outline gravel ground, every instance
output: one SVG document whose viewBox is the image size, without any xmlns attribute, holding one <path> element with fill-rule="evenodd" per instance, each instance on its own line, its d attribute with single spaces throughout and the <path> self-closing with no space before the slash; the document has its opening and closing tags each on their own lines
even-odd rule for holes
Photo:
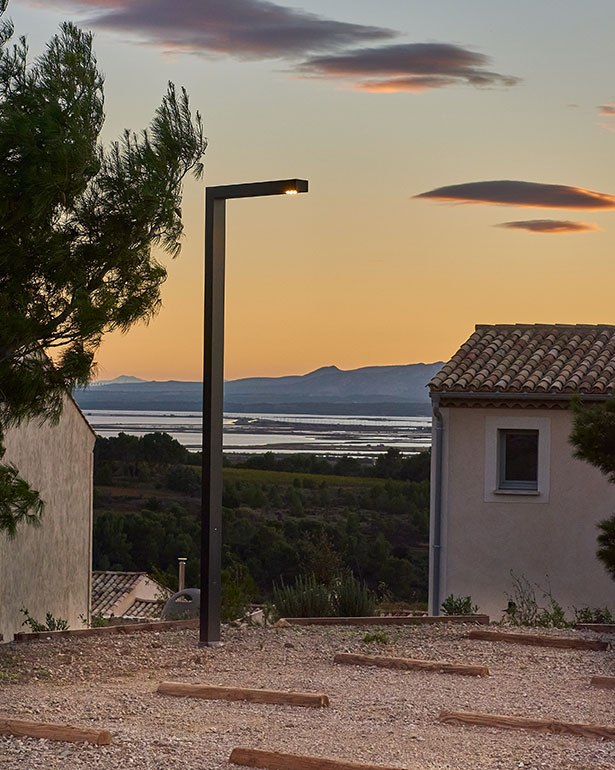
<svg viewBox="0 0 615 770">
<path fill-rule="evenodd" d="M 0 715 L 110 729 L 114 742 L 107 747 L 0 736 L 0 770 L 40 768 L 70 770 L 74 768 L 159 770 L 230 770 L 229 753 L 238 746 L 345 759 L 413 770 L 494 770 L 520 768 L 615 770 L 615 741 L 517 731 L 440 725 L 437 720 L 440 709 L 467 710 L 615 725 L 614 691 L 588 687 L 591 675 L 615 675 L 615 652 L 574 651 L 467 640 L 467 626 L 384 627 L 389 644 L 364 643 L 363 637 L 377 628 L 317 627 L 275 629 L 225 628 L 223 648 L 199 650 L 195 630 L 80 639 L 59 639 L 0 646 Z M 165 697 L 154 693 L 158 683 L 164 680 L 321 692 L 330 695 L 331 708 L 316 709 Z M 488 665 L 492 676 L 485 678 L 333 665 L 335 652 L 359 652 Z M 591 632 L 558 631 L 554 634 L 596 638 Z"/>
</svg>

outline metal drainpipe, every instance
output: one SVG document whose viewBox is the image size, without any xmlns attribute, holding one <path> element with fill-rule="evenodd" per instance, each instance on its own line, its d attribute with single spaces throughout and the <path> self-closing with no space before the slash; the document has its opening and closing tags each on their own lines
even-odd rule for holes
<svg viewBox="0 0 615 770">
<path fill-rule="evenodd" d="M 436 421 L 435 430 L 435 450 L 434 507 L 434 525 L 432 546 L 433 550 L 433 589 L 432 593 L 433 609 L 433 614 L 439 614 L 440 602 L 441 528 L 442 500 L 442 469 L 443 447 L 443 420 L 439 405 L 441 397 L 437 394 L 432 394 L 433 415 Z"/>
</svg>

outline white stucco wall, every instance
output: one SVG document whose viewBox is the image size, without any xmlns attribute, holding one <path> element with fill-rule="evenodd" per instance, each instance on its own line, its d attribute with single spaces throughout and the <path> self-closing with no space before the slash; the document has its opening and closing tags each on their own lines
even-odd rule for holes
<svg viewBox="0 0 615 770">
<path fill-rule="evenodd" d="M 520 409 L 442 408 L 444 422 L 440 601 L 450 594 L 468 596 L 495 620 L 500 619 L 512 589 L 511 571 L 541 586 L 550 585 L 553 597 L 566 608 L 586 606 L 608 606 L 615 611 L 615 584 L 596 556 L 597 523 L 615 512 L 615 489 L 596 468 L 573 458 L 568 439 L 571 428 L 571 414 L 566 410 Z M 486 470 L 492 463 L 493 440 L 489 436 L 497 422 L 509 420 L 530 418 L 549 432 L 548 457 L 539 459 L 548 477 L 547 487 L 537 496 L 504 495 L 494 497 Z M 430 610 L 435 611 L 433 591 L 433 551 L 431 547 Z M 434 496 L 432 492 L 432 547 L 433 541 Z M 537 600 L 543 597 L 537 589 Z"/>
<path fill-rule="evenodd" d="M 66 618 L 73 629 L 82 627 L 79 615 L 89 615 L 91 576 L 92 485 L 94 435 L 73 401 L 67 398 L 59 425 L 38 425 L 35 421 L 8 431 L 5 437 L 6 452 L 5 459 L 18 467 L 22 476 L 39 492 L 46 505 L 41 528 L 20 525 L 15 540 L 10 540 L 5 533 L 0 533 L 0 632 L 8 642 L 15 632 L 29 630 L 22 627 L 21 607 L 26 607 L 34 618 L 42 622 L 48 610 L 56 617 Z"/>
</svg>

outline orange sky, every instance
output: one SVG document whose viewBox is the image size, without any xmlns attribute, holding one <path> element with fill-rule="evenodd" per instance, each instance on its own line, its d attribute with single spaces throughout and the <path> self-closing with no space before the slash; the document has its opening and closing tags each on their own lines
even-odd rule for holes
<svg viewBox="0 0 615 770">
<path fill-rule="evenodd" d="M 475 0 L 432 3 L 354 0 L 304 0 L 300 6 L 321 18 L 399 31 L 395 49 L 385 40 L 349 44 L 347 59 L 313 58 L 299 65 L 287 58 L 246 58 L 241 51 L 180 53 L 147 29 L 95 26 L 98 60 L 106 76 L 107 139 L 125 127 L 145 127 L 170 80 L 187 87 L 193 106 L 201 110 L 210 144 L 205 157 L 205 185 L 295 177 L 308 178 L 311 192 L 305 195 L 228 202 L 226 378 L 301 373 L 332 363 L 342 368 L 442 360 L 450 356 L 479 323 L 614 323 L 615 211 L 589 208 L 531 208 L 524 205 L 488 205 L 414 198 L 435 188 L 497 179 L 572 186 L 611 196 L 615 191 L 615 117 L 614 50 L 610 38 L 615 20 L 612 0 L 595 0 L 582 6 L 572 0 L 504 4 Z M 185 239 L 181 257 L 169 263 L 161 314 L 149 324 L 105 339 L 98 356 L 100 379 L 130 374 L 149 379 L 201 379 L 203 185 L 189 182 L 184 199 Z M 19 33 L 27 31 L 35 51 L 65 17 L 88 24 L 98 0 L 65 0 L 43 4 L 14 0 L 9 7 Z M 418 54 L 409 44 L 423 44 L 430 57 L 437 53 L 440 72 L 418 82 L 413 72 L 383 70 L 385 58 L 396 55 L 396 68 Z M 460 65 L 442 80 L 443 54 L 475 60 L 469 81 Z M 495 227 L 534 220 L 582 222 L 590 226 L 566 233 L 564 226 Z M 486 86 L 469 82 L 487 77 Z"/>
</svg>

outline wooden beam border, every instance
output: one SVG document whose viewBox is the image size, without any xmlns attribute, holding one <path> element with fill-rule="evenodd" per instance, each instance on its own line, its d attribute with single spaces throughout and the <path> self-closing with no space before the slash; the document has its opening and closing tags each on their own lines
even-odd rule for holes
<svg viewBox="0 0 615 770">
<path fill-rule="evenodd" d="M 484 677 L 489 676 L 489 670 L 486 666 L 463 664 L 457 664 L 442 662 L 421 660 L 399 657 L 378 656 L 344 653 L 339 653 L 334 656 L 334 663 L 349 665 L 372 666 L 392 669 L 407 670 L 418 670 L 442 673 Z"/>
<path fill-rule="evenodd" d="M 575 649 L 599 651 L 611 649 L 610 643 L 605 641 L 564 637 L 557 637 L 531 634 L 491 631 L 479 629 L 468 632 L 468 639 L 495 642 L 500 642 L 566 649 Z"/>
<path fill-rule="evenodd" d="M 342 760 L 322 758 L 245 748 L 234 748 L 228 761 L 233 764 L 268 770 L 400 770 L 400 768 L 385 767 L 378 765 L 359 763 Z"/>
<path fill-rule="evenodd" d="M 446 724 L 461 725 L 469 725 L 505 729 L 530 730 L 558 734 L 568 734 L 605 740 L 615 740 L 615 725 L 601 725 L 582 723 L 573 723 L 551 719 L 541 719 L 469 712 L 457 712 L 444 710 L 439 713 L 439 721 Z"/>
<path fill-rule="evenodd" d="M 593 676 L 590 681 L 590 685 L 596 687 L 610 689 L 615 689 L 615 676 Z"/>
<path fill-rule="evenodd" d="M 152 632 L 180 630 L 198 628 L 199 620 L 197 619 L 170 621 L 158 621 L 150 622 L 112 625 L 92 628 L 72 629 L 57 631 L 31 632 L 20 632 L 14 635 L 14 642 L 24 642 L 50 638 L 107 636 L 121 634 L 130 634 L 142 632 Z"/>
<path fill-rule="evenodd" d="M 329 699 L 327 695 L 320 693 L 295 692 L 221 686 L 213 686 L 201 684 L 174 682 L 161 682 L 157 689 L 158 693 L 169 696 L 198 698 L 210 700 L 245 701 L 252 703 L 284 705 L 310 707 L 329 707 Z"/>
<path fill-rule="evenodd" d="M 488 625 L 490 621 L 487 615 L 455 615 L 444 616 L 381 616 L 359 617 L 283 618 L 276 623 L 275 627 L 322 625 L 360 626 L 415 625 L 439 624 L 443 623 Z"/>
<path fill-rule="evenodd" d="M 30 737 L 38 739 L 45 739 L 54 741 L 75 742 L 87 742 L 99 745 L 109 745 L 113 742 L 111 733 L 105 730 L 75 727 L 70 725 L 30 721 L 18 719 L 0 717 L 0 734 L 10 735 L 16 737 Z"/>
</svg>

